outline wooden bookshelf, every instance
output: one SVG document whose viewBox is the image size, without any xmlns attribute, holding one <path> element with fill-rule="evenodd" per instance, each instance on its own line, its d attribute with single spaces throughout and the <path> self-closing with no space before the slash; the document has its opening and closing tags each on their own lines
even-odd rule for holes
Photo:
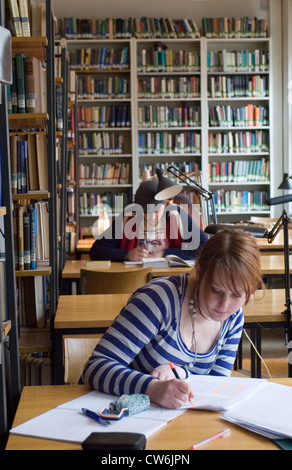
<svg viewBox="0 0 292 470">
<path fill-rule="evenodd" d="M 28 129 L 36 128 L 45 128 L 49 119 L 48 113 L 26 113 L 20 114 L 14 113 L 16 114 L 9 114 L 9 125 L 11 130 L 16 129 L 30 128 Z"/>
<path fill-rule="evenodd" d="M 46 37 L 12 37 L 12 51 L 13 49 L 12 55 L 14 56 L 19 53 L 24 53 L 28 56 L 34 56 L 42 62 L 46 60 L 46 49 L 48 45 L 48 41 Z"/>
</svg>

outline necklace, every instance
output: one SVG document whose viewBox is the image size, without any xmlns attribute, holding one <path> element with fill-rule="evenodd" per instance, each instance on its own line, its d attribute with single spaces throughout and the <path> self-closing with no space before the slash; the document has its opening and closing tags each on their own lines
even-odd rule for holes
<svg viewBox="0 0 292 470">
<path fill-rule="evenodd" d="M 187 366 L 189 367 L 193 366 L 196 362 L 197 356 L 197 348 L 196 337 L 195 326 L 195 322 L 197 315 L 197 309 L 195 305 L 195 301 L 194 298 L 190 298 L 189 303 L 189 310 L 191 315 L 192 325 L 192 334 L 191 349 L 194 353 L 194 358 L 192 362 Z M 216 339 L 217 344 L 216 347 L 216 356 L 214 362 L 215 362 L 217 358 L 219 353 L 223 346 L 223 340 L 221 337 L 223 325 L 223 322 L 221 322 L 220 329 Z"/>
</svg>

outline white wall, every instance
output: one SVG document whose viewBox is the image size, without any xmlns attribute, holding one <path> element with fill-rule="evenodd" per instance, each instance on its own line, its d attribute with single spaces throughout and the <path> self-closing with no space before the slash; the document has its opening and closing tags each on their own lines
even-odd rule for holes
<svg viewBox="0 0 292 470">
<path fill-rule="evenodd" d="M 230 16 L 232 11 L 232 16 L 255 16 L 264 18 L 268 15 L 268 11 L 266 10 L 267 0 L 166 0 L 82 0 L 52 0 L 55 15 L 59 18 L 63 17 L 92 18 L 120 17 L 122 18 L 147 16 L 151 17 L 188 18 L 194 19 L 200 28 L 201 22 L 201 17 L 206 16 L 211 17 Z"/>
</svg>

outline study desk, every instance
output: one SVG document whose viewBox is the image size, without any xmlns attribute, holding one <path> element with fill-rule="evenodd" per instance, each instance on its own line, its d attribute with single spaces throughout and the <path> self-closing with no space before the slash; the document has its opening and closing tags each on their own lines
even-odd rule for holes
<svg viewBox="0 0 292 470">
<path fill-rule="evenodd" d="M 70 293 L 70 286 L 73 281 L 79 282 L 80 278 L 80 273 L 81 269 L 86 267 L 87 260 L 66 260 L 62 273 L 62 293 Z M 169 267 L 167 268 L 152 268 L 151 275 L 152 277 L 156 277 L 174 275 L 192 271 L 193 267 Z M 113 270 L 121 272 L 125 271 L 133 270 L 135 271 L 141 269 L 142 265 L 138 264 L 128 265 L 122 262 L 111 262 L 110 268 L 96 268 L 100 270 L 103 269 L 107 271 Z"/>
<path fill-rule="evenodd" d="M 54 337 L 53 337 L 55 356 L 58 360 L 56 362 L 56 384 L 62 384 L 64 379 L 64 371 L 62 361 L 59 359 L 63 358 L 63 335 L 70 335 L 100 333 L 104 332 L 112 323 L 129 298 L 130 294 L 97 294 L 93 295 L 78 295 L 72 296 L 60 295 L 54 322 Z M 256 344 L 259 351 L 261 350 L 261 325 L 268 327 L 283 327 L 287 326 L 286 316 L 281 313 L 284 309 L 285 299 L 285 289 L 270 289 L 272 290 L 257 291 L 255 295 L 255 300 L 251 300 L 248 305 L 244 307 L 245 327 L 251 330 L 252 338 Z M 254 377 L 261 377 L 261 363 L 257 359 L 252 348 L 251 353 L 251 375 Z"/>
<path fill-rule="evenodd" d="M 63 336 L 68 335 L 102 333 L 110 326 L 125 304 L 126 304 L 130 294 L 95 294 L 91 295 L 60 295 L 54 321 L 54 325 L 53 346 L 56 359 L 56 383 L 61 385 L 64 381 L 64 370 L 62 361 L 63 357 Z"/>
<path fill-rule="evenodd" d="M 219 439 L 203 449 L 218 450 L 279 450 L 278 446 L 272 441 L 264 437 L 222 420 L 219 413 L 199 410 L 188 410 L 183 414 L 171 421 L 163 428 L 147 439 L 146 450 L 190 450 L 192 445 L 228 427 L 232 429 L 232 433 L 227 439 Z M 91 389 L 85 385 L 35 386 L 24 387 L 13 423 L 13 427 L 33 418 L 66 402 L 88 393 Z M 81 450 L 81 444 L 16 435 L 9 435 L 6 450 Z M 273 382 L 285 385 L 292 386 L 292 379 L 275 379 Z"/>
<path fill-rule="evenodd" d="M 261 271 L 263 276 L 283 276 L 285 271 L 284 254 L 261 254 Z M 87 260 L 67 260 L 62 271 L 62 293 L 70 293 L 70 286 L 72 282 L 80 280 L 80 269 L 86 267 Z M 168 268 L 152 268 L 151 273 L 152 277 L 166 276 L 180 274 L 191 271 L 194 268 L 184 267 L 170 267 Z M 108 270 L 113 269 L 121 271 L 128 270 L 137 270 L 141 269 L 141 265 L 127 265 L 121 262 L 112 262 L 110 268 L 102 268 L 108 271 Z M 292 269 L 292 254 L 289 257 L 289 261 L 290 273 Z"/>
</svg>

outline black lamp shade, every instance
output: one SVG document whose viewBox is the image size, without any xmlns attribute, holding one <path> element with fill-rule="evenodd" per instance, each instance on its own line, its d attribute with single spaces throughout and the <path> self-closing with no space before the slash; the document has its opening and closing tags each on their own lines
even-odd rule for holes
<svg viewBox="0 0 292 470">
<path fill-rule="evenodd" d="M 288 173 L 284 173 L 284 177 L 282 182 L 279 186 L 278 189 L 289 190 L 291 190 L 292 188 L 292 182 L 291 177 L 289 177 Z"/>
<path fill-rule="evenodd" d="M 155 200 L 160 201 L 174 198 L 177 195 L 182 191 L 183 187 L 182 185 L 173 182 L 173 181 L 166 177 L 164 177 L 162 171 L 159 169 L 157 169 L 156 172 L 158 179 L 158 185 L 157 192 L 155 196 Z"/>
</svg>

